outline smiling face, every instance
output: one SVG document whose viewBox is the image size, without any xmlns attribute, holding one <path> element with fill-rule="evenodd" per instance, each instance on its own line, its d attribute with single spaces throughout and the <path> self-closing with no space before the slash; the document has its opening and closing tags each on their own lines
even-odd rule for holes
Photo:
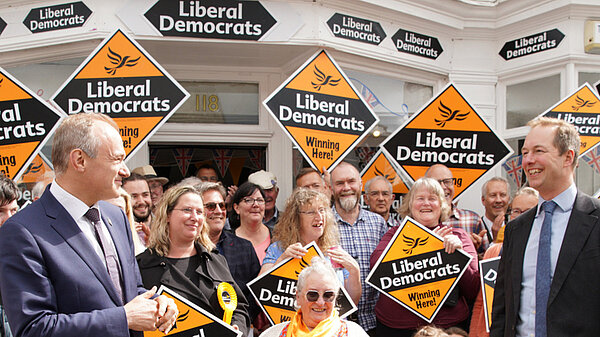
<svg viewBox="0 0 600 337">
<path fill-rule="evenodd" d="M 187 245 L 193 242 L 200 234 L 204 221 L 203 206 L 201 197 L 194 193 L 187 193 L 180 196 L 171 212 L 167 218 L 167 223 L 169 227 L 169 238 L 172 246 L 175 245 Z"/>
<path fill-rule="evenodd" d="M 143 222 L 147 220 L 151 213 L 152 204 L 151 195 L 148 184 L 145 180 L 132 180 L 127 182 L 123 185 L 123 189 L 131 196 L 133 213 L 135 217 L 136 221 Z"/>
<path fill-rule="evenodd" d="M 454 184 L 452 179 L 453 175 L 449 168 L 441 164 L 437 164 L 432 166 L 427 172 L 426 177 L 434 179 L 438 181 L 443 188 L 444 194 L 448 204 L 451 205 L 453 199 L 455 194 L 455 189 Z"/>
<path fill-rule="evenodd" d="M 526 138 L 522 148 L 522 165 L 524 170 L 530 187 L 537 189 L 544 200 L 549 200 L 559 194 L 571 185 L 573 181 L 573 166 L 574 154 L 572 150 L 568 150 L 561 155 L 553 143 L 556 131 L 556 127 L 546 126 L 537 126 L 532 128 Z"/>
<path fill-rule="evenodd" d="M 485 208 L 485 214 L 488 219 L 493 220 L 498 216 L 506 213 L 508 207 L 509 199 L 508 185 L 503 181 L 494 181 L 496 180 L 487 182 L 484 196 L 482 196 L 482 202 Z"/>
<path fill-rule="evenodd" d="M 307 244 L 313 241 L 315 241 L 323 235 L 326 218 L 326 211 L 324 206 L 315 202 L 312 204 L 301 206 L 299 213 L 300 225 L 300 235 L 304 244 Z"/>
<path fill-rule="evenodd" d="M 275 207 L 276 203 L 276 200 L 279 192 L 279 188 L 277 186 L 273 186 L 272 188 L 263 190 L 265 194 L 265 210 L 269 211 L 273 211 Z"/>
<path fill-rule="evenodd" d="M 250 199 L 260 199 L 264 200 L 263 196 L 257 188 L 252 194 L 246 197 L 242 198 L 238 204 L 234 204 L 234 209 L 236 213 L 240 215 L 240 221 L 241 225 L 248 223 L 255 223 L 262 222 L 264 216 L 265 206 L 264 201 L 261 205 L 257 202 L 246 202 L 247 200 L 250 201 Z"/>
<path fill-rule="evenodd" d="M 343 163 L 336 167 L 331 174 L 331 178 L 332 186 L 336 208 L 340 208 L 347 212 L 350 212 L 356 209 L 358 205 L 362 188 L 362 184 L 360 176 L 357 170 L 349 164 Z"/>
<path fill-rule="evenodd" d="M 203 193 L 202 198 L 205 206 L 206 224 L 208 225 L 211 236 L 216 236 L 220 235 L 225 223 L 226 219 L 226 209 L 224 205 L 224 201 L 222 196 L 220 192 L 216 190 L 209 190 Z"/>
<path fill-rule="evenodd" d="M 300 307 L 303 321 L 308 328 L 312 330 L 322 321 L 330 316 L 334 310 L 335 299 L 331 302 L 324 301 L 323 296 L 324 292 L 329 291 L 333 291 L 337 293 L 339 286 L 335 286 L 338 281 L 329 277 L 325 277 L 316 272 L 312 272 L 306 279 L 303 289 L 296 296 L 297 302 Z M 317 291 L 319 294 L 319 298 L 314 303 L 307 300 L 306 295 L 307 291 Z"/>
<path fill-rule="evenodd" d="M 410 216 L 423 225 L 429 228 L 433 228 L 439 224 L 441 213 L 441 205 L 438 196 L 434 193 L 430 192 L 425 186 L 421 187 L 414 193 L 410 208 Z"/>
</svg>

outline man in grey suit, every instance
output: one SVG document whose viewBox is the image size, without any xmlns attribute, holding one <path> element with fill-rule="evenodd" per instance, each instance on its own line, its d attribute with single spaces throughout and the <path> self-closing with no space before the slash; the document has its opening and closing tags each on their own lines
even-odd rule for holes
<svg viewBox="0 0 600 337">
<path fill-rule="evenodd" d="M 574 183 L 573 173 L 576 166 L 580 147 L 580 138 L 574 126 L 558 119 L 542 117 L 529 122 L 531 129 L 522 147 L 523 158 L 522 163 L 530 186 L 539 191 L 540 198 L 537 206 L 524 213 L 507 225 L 494 296 L 491 336 L 597 336 L 600 330 L 600 202 L 578 191 Z"/>
<path fill-rule="evenodd" d="M 78 114 L 67 117 L 58 128 L 54 136 L 52 155 L 56 178 L 39 199 L 9 219 L 0 229 L 0 289 L 10 325 L 15 336 L 74 336 L 142 336 L 142 331 L 160 330 L 167 333 L 172 327 L 178 314 L 174 301 L 164 296 L 155 296 L 156 288 L 148 291 L 142 287 L 139 271 L 133 253 L 131 233 L 124 213 L 118 208 L 100 200 L 117 197 L 123 178 L 130 174 L 123 162 L 125 153 L 117 124 L 104 114 Z"/>
</svg>

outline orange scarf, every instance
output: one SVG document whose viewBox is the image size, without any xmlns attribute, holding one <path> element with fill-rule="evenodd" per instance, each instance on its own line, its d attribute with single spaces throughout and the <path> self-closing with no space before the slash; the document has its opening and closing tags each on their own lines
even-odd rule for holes
<svg viewBox="0 0 600 337">
<path fill-rule="evenodd" d="M 295 314 L 288 326 L 286 337 L 321 337 L 334 336 L 339 330 L 341 326 L 341 322 L 337 310 L 334 309 L 330 317 L 320 322 L 314 329 L 310 330 L 308 328 L 303 322 L 302 317 L 301 308 Z"/>
</svg>

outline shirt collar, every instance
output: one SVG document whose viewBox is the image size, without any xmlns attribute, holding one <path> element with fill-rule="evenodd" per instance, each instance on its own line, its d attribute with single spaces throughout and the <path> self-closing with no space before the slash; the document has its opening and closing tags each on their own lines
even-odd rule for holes
<svg viewBox="0 0 600 337">
<path fill-rule="evenodd" d="M 340 222 L 348 223 L 340 216 L 335 207 L 336 206 L 332 206 L 332 211 L 333 211 L 336 222 Z M 362 209 L 359 205 L 359 213 L 357 217 L 356 223 L 358 223 L 360 221 L 364 221 L 364 218 L 366 214 L 366 210 Z M 353 225 L 355 224 L 351 224 L 349 225 Z"/>
<path fill-rule="evenodd" d="M 49 189 L 52 194 L 71 216 L 75 220 L 77 221 L 83 217 L 90 208 L 82 201 L 64 189 L 53 179 Z M 91 207 L 98 209 L 100 215 L 100 209 L 97 202 Z"/>
<path fill-rule="evenodd" d="M 571 211 L 574 204 L 577 193 L 577 188 L 573 182 L 567 189 L 552 199 L 563 212 L 567 212 Z M 546 201 L 540 195 L 538 202 L 538 207 L 537 216 L 542 212 L 542 206 L 541 208 L 542 203 Z"/>
</svg>

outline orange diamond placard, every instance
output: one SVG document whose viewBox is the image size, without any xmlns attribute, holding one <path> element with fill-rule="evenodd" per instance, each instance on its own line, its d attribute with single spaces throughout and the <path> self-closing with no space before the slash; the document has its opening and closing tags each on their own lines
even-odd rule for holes
<svg viewBox="0 0 600 337">
<path fill-rule="evenodd" d="M 87 113 L 104 113 L 114 119 L 118 126 L 128 158 L 136 152 L 166 121 L 185 101 L 189 97 L 189 93 L 169 74 L 134 40 L 130 38 L 120 29 L 101 43 L 58 90 L 51 99 L 66 114 Z"/>
<path fill-rule="evenodd" d="M 426 169 L 435 164 L 444 164 L 452 171 L 455 183 L 455 198 L 457 198 L 486 172 L 505 160 L 513 152 L 509 145 L 495 133 L 460 93 L 453 84 L 448 84 L 437 96 L 433 98 L 418 112 L 413 115 L 408 121 L 389 136 L 380 146 L 408 175 L 413 181 L 424 176 Z"/>
<path fill-rule="evenodd" d="M 458 250 L 451 254 L 445 252 L 442 239 L 427 228 L 408 216 L 403 221 L 386 247 L 366 278 L 366 282 L 382 293 L 409 310 L 429 323 L 431 323 L 467 268 L 473 257 L 461 250 Z"/>
<path fill-rule="evenodd" d="M 340 68 L 327 52 L 323 50 L 316 53 L 265 100 L 263 104 L 286 133 L 312 167 L 320 171 L 324 168 L 330 172 L 368 133 L 380 121 Z"/>
<path fill-rule="evenodd" d="M 0 133 L 0 173 L 16 182 L 25 171 L 59 124 L 63 116 L 7 72 L 0 67 L 0 118 L 1 122 Z"/>
<path fill-rule="evenodd" d="M 298 276 L 303 269 L 311 264 L 311 258 L 324 256 L 314 241 L 304 247 L 308 251 L 302 259 L 294 259 L 290 258 L 286 259 L 272 267 L 268 272 L 259 276 L 247 284 L 252 294 L 263 310 L 271 324 L 278 324 L 282 322 L 291 320 L 296 312 L 296 289 Z M 350 296 L 342 286 L 338 295 L 337 302 L 339 306 L 339 314 L 342 318 L 346 317 L 358 309 L 356 305 L 350 300 Z"/>
<path fill-rule="evenodd" d="M 409 188 L 402 179 L 399 171 L 395 168 L 391 162 L 381 150 L 379 150 L 361 172 L 361 177 L 363 184 L 363 192 L 365 192 L 364 187 L 366 182 L 377 176 L 381 176 L 387 179 L 392 186 L 392 193 L 397 194 L 404 194 L 408 193 Z"/>
<path fill-rule="evenodd" d="M 47 173 L 54 171 L 50 162 L 42 152 L 39 152 L 30 163 L 27 168 L 24 172 L 20 179 L 18 183 L 30 183 L 28 184 L 36 183 L 46 177 Z"/>
<path fill-rule="evenodd" d="M 175 291 L 163 285 L 158 290 L 157 295 L 164 295 L 174 300 L 179 313 L 175 324 L 170 332 L 166 336 L 188 337 L 209 336 L 242 337 L 242 332 L 234 329 L 226 323 L 179 294 Z M 148 331 L 144 332 L 144 336 L 149 337 L 162 337 L 166 335 L 158 330 L 153 331 Z"/>
<path fill-rule="evenodd" d="M 600 142 L 600 97 L 587 82 L 573 93 L 556 104 L 540 115 L 541 116 L 562 119 L 574 125 L 577 129 L 581 139 L 580 156 L 587 154 L 590 150 Z"/>
</svg>

